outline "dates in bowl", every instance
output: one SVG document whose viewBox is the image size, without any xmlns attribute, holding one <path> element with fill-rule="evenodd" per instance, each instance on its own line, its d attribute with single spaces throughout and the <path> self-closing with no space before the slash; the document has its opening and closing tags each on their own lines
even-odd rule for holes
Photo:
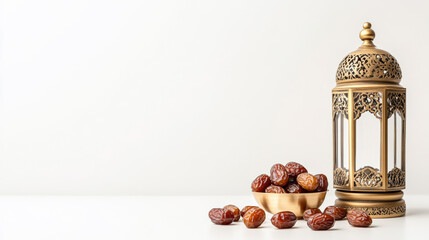
<svg viewBox="0 0 429 240">
<path fill-rule="evenodd" d="M 310 174 L 304 166 L 296 162 L 290 162 L 284 165 L 278 163 L 273 165 L 270 170 L 269 174 L 261 174 L 255 178 L 251 184 L 251 188 L 255 199 L 262 208 L 271 213 L 274 214 L 285 211 L 290 211 L 294 213 L 297 218 L 302 218 L 304 210 L 311 208 L 318 208 L 322 204 L 325 197 L 328 186 L 328 182 L 327 177 L 323 174 Z"/>
<path fill-rule="evenodd" d="M 270 170 L 270 175 L 262 174 L 255 178 L 251 185 L 252 192 L 280 193 L 295 193 L 318 192 L 322 192 L 327 190 L 328 186 L 328 182 L 327 177 L 323 174 L 318 174 L 314 175 L 310 174 L 304 166 L 298 163 L 294 162 L 290 162 L 285 165 L 278 163 L 273 165 Z"/>
</svg>

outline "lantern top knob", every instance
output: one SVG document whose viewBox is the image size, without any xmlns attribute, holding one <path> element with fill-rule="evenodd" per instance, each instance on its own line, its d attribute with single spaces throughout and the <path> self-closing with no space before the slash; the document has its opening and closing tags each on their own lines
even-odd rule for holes
<svg viewBox="0 0 429 240">
<path fill-rule="evenodd" d="M 360 38 L 363 42 L 362 46 L 372 47 L 376 47 L 375 46 L 372 42 L 372 41 L 375 37 L 375 33 L 374 30 L 371 29 L 371 23 L 367 22 L 366 21 L 363 25 L 364 30 L 361 30 L 360 34 Z"/>
</svg>

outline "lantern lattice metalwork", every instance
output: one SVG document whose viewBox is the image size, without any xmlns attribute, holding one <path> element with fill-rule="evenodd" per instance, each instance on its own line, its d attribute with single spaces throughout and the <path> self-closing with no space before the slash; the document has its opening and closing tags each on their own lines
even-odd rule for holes
<svg viewBox="0 0 429 240">
<path fill-rule="evenodd" d="M 387 52 L 376 48 L 373 42 L 375 35 L 370 23 L 365 23 L 359 37 L 363 42 L 362 46 L 345 57 L 339 65 L 336 76 L 336 86 L 332 91 L 333 148 L 334 152 L 334 186 L 337 198 L 335 205 L 347 208 L 359 208 L 366 211 L 374 218 L 391 217 L 401 216 L 405 214 L 405 203 L 402 198 L 403 194 L 401 190 L 405 188 L 405 155 L 406 89 L 399 84 L 402 77 L 401 69 L 395 58 Z M 369 164 L 363 164 L 370 160 L 373 161 Z"/>
</svg>

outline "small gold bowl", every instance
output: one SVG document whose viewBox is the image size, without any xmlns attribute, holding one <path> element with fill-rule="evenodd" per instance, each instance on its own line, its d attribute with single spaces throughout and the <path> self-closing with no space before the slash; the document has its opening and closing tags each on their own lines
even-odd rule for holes
<svg viewBox="0 0 429 240">
<path fill-rule="evenodd" d="M 303 213 L 306 209 L 313 208 L 319 208 L 323 202 L 326 195 L 326 191 L 322 192 L 302 193 L 271 193 L 257 192 L 253 192 L 253 195 L 258 204 L 264 209 L 269 212 L 273 214 L 283 211 L 290 211 L 294 213 L 298 218 L 302 218 Z"/>
</svg>

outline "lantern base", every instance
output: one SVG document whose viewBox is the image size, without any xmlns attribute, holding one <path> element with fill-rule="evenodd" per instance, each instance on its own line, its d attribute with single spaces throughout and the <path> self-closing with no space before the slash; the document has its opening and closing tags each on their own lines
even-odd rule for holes
<svg viewBox="0 0 429 240">
<path fill-rule="evenodd" d="M 352 192 L 342 191 L 336 190 L 335 194 L 339 199 L 335 200 L 335 205 L 341 207 L 348 209 L 358 209 L 362 210 L 366 212 L 373 218 L 382 218 L 399 217 L 405 215 L 406 209 L 405 201 L 402 199 L 403 193 L 402 191 L 392 192 L 379 193 L 359 192 Z"/>
</svg>

